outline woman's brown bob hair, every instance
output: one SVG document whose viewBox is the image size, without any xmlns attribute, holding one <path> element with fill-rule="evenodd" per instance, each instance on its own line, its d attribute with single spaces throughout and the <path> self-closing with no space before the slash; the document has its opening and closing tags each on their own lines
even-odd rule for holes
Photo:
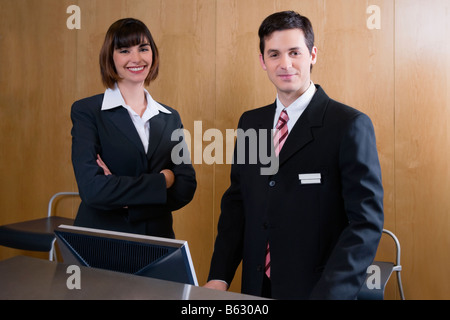
<svg viewBox="0 0 450 320">
<path fill-rule="evenodd" d="M 106 34 L 104 42 L 99 55 L 100 68 L 103 84 L 108 88 L 114 88 L 115 83 L 121 79 L 118 74 L 114 64 L 113 55 L 115 49 L 132 47 L 147 42 L 149 43 L 152 51 L 152 64 L 148 75 L 144 82 L 147 87 L 151 82 L 157 78 L 159 70 L 159 55 L 157 47 L 149 30 L 144 23 L 136 19 L 130 18 L 126 18 L 117 21 L 111 25 Z"/>
</svg>

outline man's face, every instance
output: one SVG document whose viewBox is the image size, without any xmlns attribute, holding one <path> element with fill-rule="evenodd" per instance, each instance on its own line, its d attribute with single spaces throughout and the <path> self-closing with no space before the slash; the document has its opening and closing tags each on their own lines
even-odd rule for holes
<svg viewBox="0 0 450 320">
<path fill-rule="evenodd" d="M 303 31 L 299 29 L 287 29 L 289 30 L 276 31 L 265 39 L 265 47 L 264 55 L 260 55 L 260 61 L 263 68 L 267 73 L 269 78 L 277 89 L 278 95 L 282 98 L 287 98 L 292 102 L 301 95 L 309 88 L 311 79 L 311 65 L 316 64 L 317 54 L 317 49 L 315 46 L 310 53 L 306 45 L 305 38 Z"/>
</svg>

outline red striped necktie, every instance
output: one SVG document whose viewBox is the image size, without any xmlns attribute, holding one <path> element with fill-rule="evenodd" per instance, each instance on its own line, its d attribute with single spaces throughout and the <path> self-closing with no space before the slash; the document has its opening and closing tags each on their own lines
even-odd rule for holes
<svg viewBox="0 0 450 320">
<path fill-rule="evenodd" d="M 274 135 L 274 142 L 275 152 L 277 156 L 278 156 L 287 138 L 288 134 L 288 130 L 287 123 L 289 119 L 288 115 L 285 109 L 281 112 L 281 113 L 277 123 L 276 125 L 276 129 Z"/>
<path fill-rule="evenodd" d="M 288 115 L 285 108 L 281 113 L 276 125 L 276 129 L 274 135 L 274 144 L 276 156 L 278 156 L 287 138 L 288 134 L 288 128 L 287 123 L 289 119 Z M 266 253 L 265 266 L 265 272 L 268 278 L 270 278 L 270 264 L 271 266 L 270 257 L 270 252 L 269 243 L 267 243 Z"/>
</svg>

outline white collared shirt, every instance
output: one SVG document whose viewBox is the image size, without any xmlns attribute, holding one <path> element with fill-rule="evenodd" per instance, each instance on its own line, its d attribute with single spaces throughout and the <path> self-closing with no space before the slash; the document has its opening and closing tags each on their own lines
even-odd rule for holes
<svg viewBox="0 0 450 320">
<path fill-rule="evenodd" d="M 101 110 L 107 110 L 123 106 L 127 110 L 141 140 L 144 147 L 146 154 L 148 149 L 150 134 L 150 119 L 157 115 L 161 112 L 171 114 L 171 112 L 153 99 L 149 93 L 145 88 L 143 93 L 145 93 L 147 102 L 147 106 L 141 118 L 130 106 L 128 106 L 125 102 L 116 82 L 114 89 L 106 89 L 104 96 L 102 105 Z"/>
<path fill-rule="evenodd" d="M 276 106 L 276 111 L 273 128 L 275 129 L 281 112 L 285 109 L 288 114 L 289 118 L 288 124 L 288 130 L 290 133 L 295 124 L 300 117 L 311 101 L 316 91 L 316 88 L 312 80 L 309 88 L 296 100 L 289 106 L 286 107 L 280 102 L 278 95 L 276 101 L 277 108 Z"/>
</svg>

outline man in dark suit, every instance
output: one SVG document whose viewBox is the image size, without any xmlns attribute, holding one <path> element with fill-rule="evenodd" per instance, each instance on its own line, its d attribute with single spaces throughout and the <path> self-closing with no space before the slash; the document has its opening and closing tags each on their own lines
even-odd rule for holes
<svg viewBox="0 0 450 320">
<path fill-rule="evenodd" d="M 241 116 L 238 127 L 244 131 L 257 129 L 259 139 L 263 139 L 262 133 L 276 128 L 274 145 L 278 160 L 278 170 L 270 175 L 261 175 L 262 164 L 234 162 L 231 169 L 231 185 L 222 198 L 221 213 L 207 287 L 225 291 L 233 278 L 238 265 L 242 260 L 242 293 L 282 299 L 355 299 L 366 277 L 366 271 L 374 259 L 383 227 L 383 188 L 373 126 L 369 118 L 361 112 L 330 99 L 321 87 L 311 82 L 311 70 L 317 59 L 317 50 L 314 46 L 314 36 L 310 20 L 296 13 L 290 11 L 276 13 L 266 18 L 259 29 L 261 65 L 278 91 L 276 102 L 268 106 L 246 112 Z M 235 160 L 242 150 L 236 147 Z M 244 153 L 251 151 L 247 143 Z"/>
</svg>

